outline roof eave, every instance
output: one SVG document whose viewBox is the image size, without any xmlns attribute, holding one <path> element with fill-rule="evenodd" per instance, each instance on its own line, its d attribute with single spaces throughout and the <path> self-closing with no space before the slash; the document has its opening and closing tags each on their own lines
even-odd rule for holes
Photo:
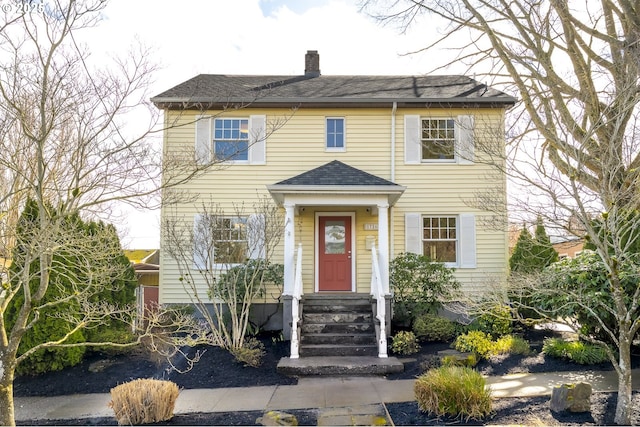
<svg viewBox="0 0 640 427">
<path fill-rule="evenodd" d="M 344 195 L 385 195 L 388 197 L 389 205 L 393 206 L 406 190 L 406 186 L 396 185 L 349 185 L 345 186 L 329 185 L 298 185 L 277 184 L 267 185 L 267 189 L 277 203 L 281 206 L 286 195 L 295 195 L 310 194 L 322 196 L 323 195 L 333 195 L 337 194 Z"/>
<path fill-rule="evenodd" d="M 395 102 L 399 108 L 406 107 L 426 107 L 459 105 L 468 106 L 475 106 L 481 108 L 501 108 L 513 106 L 517 100 L 512 97 L 481 98 L 467 98 L 463 97 L 445 98 L 426 98 L 422 99 L 416 98 L 405 99 L 399 98 L 350 98 L 328 97 L 315 98 L 309 97 L 283 98 L 262 98 L 258 99 L 228 98 L 223 101 L 209 98 L 154 97 L 151 100 L 158 109 L 189 109 L 216 108 L 241 105 L 245 107 L 280 107 L 285 106 L 312 107 L 316 106 L 321 107 L 343 106 L 360 107 L 385 107 Z"/>
</svg>

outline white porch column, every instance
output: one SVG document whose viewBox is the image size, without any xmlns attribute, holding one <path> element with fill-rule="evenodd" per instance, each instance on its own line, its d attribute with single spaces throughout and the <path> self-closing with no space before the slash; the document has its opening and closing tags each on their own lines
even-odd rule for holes
<svg viewBox="0 0 640 427">
<path fill-rule="evenodd" d="M 378 241 L 379 261 L 380 271 L 383 288 L 386 295 L 390 294 L 389 281 L 389 227 L 388 218 L 389 204 L 378 204 Z"/>
<path fill-rule="evenodd" d="M 293 295 L 295 275 L 295 204 L 289 203 L 285 203 L 284 206 L 285 210 L 284 237 L 284 284 L 283 295 Z"/>
</svg>

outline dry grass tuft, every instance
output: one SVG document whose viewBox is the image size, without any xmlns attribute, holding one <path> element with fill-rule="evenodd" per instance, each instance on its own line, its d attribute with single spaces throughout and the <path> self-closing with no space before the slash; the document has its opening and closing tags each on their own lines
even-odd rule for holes
<svg viewBox="0 0 640 427">
<path fill-rule="evenodd" d="M 173 413 L 179 393 L 179 387 L 174 382 L 152 379 L 138 379 L 120 385 L 111 389 L 112 400 L 108 404 L 114 411 L 116 419 L 119 425 L 138 425 L 159 422 L 169 420 L 173 417 Z"/>
</svg>

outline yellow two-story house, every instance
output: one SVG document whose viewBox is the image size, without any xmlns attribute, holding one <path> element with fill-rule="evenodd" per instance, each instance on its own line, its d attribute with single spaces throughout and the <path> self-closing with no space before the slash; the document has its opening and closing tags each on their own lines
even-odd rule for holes
<svg viewBox="0 0 640 427">
<path fill-rule="evenodd" d="M 466 292 L 482 292 L 490 282 L 503 280 L 507 272 L 508 244 L 505 177 L 496 166 L 504 147 L 504 114 L 516 99 L 465 76 L 333 76 L 320 74 L 319 53 L 309 50 L 305 57 L 305 74 L 294 76 L 234 75 L 199 75 L 151 99 L 164 112 L 167 129 L 164 135 L 165 154 L 192 149 L 200 164 L 225 159 L 224 167 L 215 167 L 185 183 L 182 188 L 202 198 L 212 199 L 230 213 L 238 202 L 250 203 L 267 196 L 281 209 L 283 235 L 276 261 L 284 265 L 284 282 L 280 298 L 269 303 L 282 305 L 275 321 L 288 338 L 299 339 L 296 325 L 301 317 L 298 303 L 319 294 L 339 299 L 361 296 L 389 299 L 389 262 L 400 252 L 422 253 L 455 268 L 455 275 Z M 164 248 L 161 252 L 160 303 L 189 303 L 188 290 L 181 284 L 176 262 Z M 481 194 L 492 194 L 505 205 L 502 215 L 483 209 L 477 201 Z M 174 209 L 197 226 L 200 216 L 197 203 L 186 203 Z M 242 219 L 230 219 L 221 227 L 237 228 Z M 387 301 L 384 312 L 388 332 L 390 306 Z M 244 237 L 230 232 L 231 240 L 241 241 Z"/>
</svg>

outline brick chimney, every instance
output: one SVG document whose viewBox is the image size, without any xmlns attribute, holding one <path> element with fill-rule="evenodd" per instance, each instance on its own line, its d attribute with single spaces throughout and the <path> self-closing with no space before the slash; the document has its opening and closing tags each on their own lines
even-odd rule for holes
<svg viewBox="0 0 640 427">
<path fill-rule="evenodd" d="M 305 76 L 312 77 L 316 77 L 320 76 L 319 55 L 317 50 L 308 50 L 305 56 Z"/>
</svg>

